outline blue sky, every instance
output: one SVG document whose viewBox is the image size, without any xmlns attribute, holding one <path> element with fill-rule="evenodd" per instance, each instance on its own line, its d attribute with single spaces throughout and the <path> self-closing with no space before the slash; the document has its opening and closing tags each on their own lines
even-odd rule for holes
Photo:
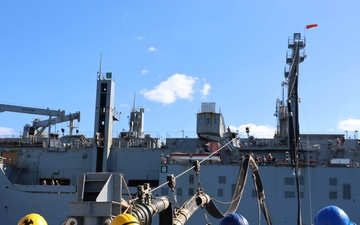
<svg viewBox="0 0 360 225">
<path fill-rule="evenodd" d="M 285 79 L 283 74 L 288 38 L 295 32 L 305 33 L 307 41 L 305 50 L 307 57 L 300 67 L 299 95 L 300 99 L 300 129 L 302 133 L 343 133 L 347 130 L 349 136 L 353 136 L 355 130 L 360 130 L 359 71 L 360 2 L 356 0 L 334 1 L 288 1 L 284 0 L 234 1 L 193 0 L 151 1 L 43 1 L 0 1 L 0 37 L 1 43 L 0 58 L 1 74 L 0 104 L 6 104 L 65 110 L 66 113 L 81 111 L 81 121 L 77 124 L 80 132 L 92 137 L 94 120 L 96 75 L 99 68 L 99 59 L 102 52 L 103 72 L 112 71 L 116 83 L 115 104 L 117 112 L 121 112 L 120 121 L 115 124 L 115 134 L 128 127 L 127 117 L 133 104 L 134 92 L 136 96 L 136 107 L 145 107 L 145 132 L 163 137 L 180 135 L 182 129 L 189 137 L 195 134 L 196 113 L 200 110 L 201 102 L 216 102 L 217 109 L 221 109 L 227 126 L 243 131 L 245 126 L 251 126 L 251 134 L 257 137 L 268 137 L 273 135 L 276 127 L 275 108 L 276 99 L 281 97 L 281 82 Z M 0 114 L 0 136 L 19 135 L 25 124 L 29 124 L 36 118 L 47 119 L 47 117 L 5 112 Z M 304 31 L 304 26 L 317 22 L 318 27 Z M 53 131 L 68 127 L 64 124 L 55 126 Z"/>
</svg>

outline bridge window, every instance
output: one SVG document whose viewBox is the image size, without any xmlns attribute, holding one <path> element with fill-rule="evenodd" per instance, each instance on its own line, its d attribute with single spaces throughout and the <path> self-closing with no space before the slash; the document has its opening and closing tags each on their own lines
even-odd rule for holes
<svg viewBox="0 0 360 225">
<path fill-rule="evenodd" d="M 194 194 L 194 189 L 193 188 L 189 188 L 188 193 L 189 196 L 193 196 Z"/>
<path fill-rule="evenodd" d="M 224 191 L 223 189 L 218 189 L 218 197 L 223 197 Z"/>
<path fill-rule="evenodd" d="M 189 177 L 189 184 L 194 184 L 194 174 L 190 174 Z"/>
<path fill-rule="evenodd" d="M 347 200 L 351 199 L 351 188 L 350 184 L 343 184 L 343 199 L 347 199 Z"/>
<path fill-rule="evenodd" d="M 329 178 L 329 186 L 337 186 L 337 179 L 335 178 Z"/>
<path fill-rule="evenodd" d="M 218 179 L 218 183 L 225 184 L 226 182 L 226 176 L 219 176 Z"/>
<path fill-rule="evenodd" d="M 285 177 L 284 180 L 284 184 L 287 185 L 295 185 L 296 181 L 295 183 L 295 177 Z M 299 183 L 300 185 L 304 185 L 304 176 L 299 176 Z"/>
<path fill-rule="evenodd" d="M 329 194 L 329 199 L 336 200 L 337 198 L 337 192 L 335 191 L 330 191 Z"/>
<path fill-rule="evenodd" d="M 284 180 L 284 184 L 287 185 L 294 185 L 295 183 L 295 179 L 292 177 L 285 177 Z"/>
<path fill-rule="evenodd" d="M 284 193 L 284 197 L 287 198 L 295 198 L 295 192 L 291 191 L 285 191 Z"/>
</svg>

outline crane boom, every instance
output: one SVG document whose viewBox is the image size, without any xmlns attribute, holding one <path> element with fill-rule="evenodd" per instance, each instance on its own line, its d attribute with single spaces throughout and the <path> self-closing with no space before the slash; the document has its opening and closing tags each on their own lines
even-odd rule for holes
<svg viewBox="0 0 360 225">
<path fill-rule="evenodd" d="M 37 120 L 33 121 L 33 126 L 37 131 L 38 129 L 37 135 L 38 136 L 40 136 L 46 128 L 52 125 L 56 124 L 70 121 L 70 135 L 72 135 L 73 127 L 74 129 L 73 122 L 74 120 L 78 120 L 76 121 L 80 122 L 80 112 L 78 112 L 71 114 L 71 113 L 62 117 L 53 118 L 46 120 L 41 120 L 43 121 Z M 39 130 L 39 127 L 40 128 L 42 129 Z"/>
<path fill-rule="evenodd" d="M 4 112 L 6 111 L 11 112 L 15 112 L 29 114 L 43 115 L 52 116 L 62 117 L 65 116 L 65 111 L 63 110 L 61 111 L 60 109 L 58 110 L 43 109 L 37 108 L 28 107 L 11 105 L 4 104 L 0 104 L 0 112 Z"/>
</svg>

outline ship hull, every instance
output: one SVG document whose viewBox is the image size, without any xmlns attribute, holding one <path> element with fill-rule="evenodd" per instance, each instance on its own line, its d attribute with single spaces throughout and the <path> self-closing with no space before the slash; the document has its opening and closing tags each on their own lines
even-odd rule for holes
<svg viewBox="0 0 360 225">
<path fill-rule="evenodd" d="M 357 211 L 360 199 L 360 192 L 356 191 L 360 188 L 360 181 L 355 178 L 360 176 L 360 168 L 318 167 L 300 167 L 300 187 L 303 224 L 311 224 L 316 213 L 322 208 L 328 205 L 336 205 L 345 210 L 353 221 L 360 221 L 360 217 Z M 64 187 L 58 186 L 24 185 L 13 185 L 8 179 L 4 172 L 0 174 L 1 194 L 1 206 L 0 215 L 3 221 L 9 224 L 16 224 L 22 216 L 35 211 L 45 217 L 50 225 L 61 224 L 70 213 L 70 202 L 76 201 L 75 186 L 69 186 Z M 270 212 L 273 224 L 294 224 L 297 219 L 297 202 L 296 189 L 293 168 L 284 166 L 259 166 L 259 171 L 261 176 L 266 198 L 266 203 Z M 226 206 L 218 202 L 230 202 L 240 165 L 207 164 L 200 167 L 200 183 L 203 191 L 214 198 L 217 205 L 222 211 L 226 212 Z M 160 157 L 155 157 L 159 161 L 151 160 L 155 165 L 150 170 L 149 165 L 140 166 L 139 170 L 117 168 L 121 172 L 127 172 L 134 178 L 145 180 L 158 180 L 159 184 L 166 183 L 168 174 L 180 175 L 191 166 L 178 163 L 172 164 L 164 164 L 160 162 Z M 250 224 L 258 223 L 258 207 L 252 178 L 249 174 L 241 201 L 237 212 L 246 217 Z M 197 192 L 198 181 L 194 171 L 190 170 L 176 180 L 175 192 L 178 206 L 182 204 Z M 205 223 L 203 212 L 199 210 L 189 219 L 188 224 Z M 166 195 L 173 199 L 173 195 L 168 187 L 164 186 L 153 194 L 159 196 Z M 133 150 L 132 154 L 126 154 L 122 152 L 124 158 L 139 157 L 139 152 Z M 165 152 L 159 152 L 150 154 L 159 156 Z M 261 217 L 261 224 L 266 224 L 265 218 Z M 210 217 L 214 224 L 220 221 Z M 152 224 L 156 224 L 157 216 Z M 145 167 L 149 168 L 144 172 Z"/>
<path fill-rule="evenodd" d="M 312 224 L 317 212 L 324 207 L 330 205 L 335 205 L 341 207 L 349 216 L 354 221 L 360 221 L 360 217 L 356 210 L 359 206 L 360 194 L 357 190 L 360 188 L 360 182 L 357 178 L 360 174 L 359 168 L 306 167 L 300 168 L 300 187 L 302 220 L 304 224 Z M 265 192 L 267 206 L 270 212 L 273 224 L 295 224 L 298 216 L 297 198 L 294 172 L 291 167 L 260 166 L 259 170 Z M 224 213 L 227 207 L 218 202 L 230 202 L 239 170 L 239 166 L 227 165 L 206 165 L 201 167 L 200 174 L 201 186 L 205 192 L 214 198 L 217 205 Z M 258 224 L 258 205 L 253 183 L 252 178 L 249 173 L 244 191 L 237 213 L 241 214 L 247 218 L 250 224 Z M 188 193 L 195 193 L 198 186 L 196 178 L 194 182 L 189 183 L 189 175 L 185 175 L 177 179 L 177 202 L 183 202 L 190 197 Z M 161 173 L 160 178 L 161 183 L 166 181 L 167 173 L 179 174 L 187 168 L 180 165 L 169 165 L 166 173 Z M 203 212 L 198 210 L 189 221 L 189 224 L 205 223 Z M 265 218 L 262 215 L 261 224 L 266 224 Z"/>
</svg>

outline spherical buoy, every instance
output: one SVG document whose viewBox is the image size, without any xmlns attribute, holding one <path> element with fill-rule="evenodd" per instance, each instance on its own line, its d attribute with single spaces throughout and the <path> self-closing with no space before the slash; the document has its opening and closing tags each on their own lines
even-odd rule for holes
<svg viewBox="0 0 360 225">
<path fill-rule="evenodd" d="M 317 214 L 314 220 L 315 224 L 316 225 L 348 225 L 355 224 L 350 221 L 350 220 L 347 214 L 340 208 L 336 206 L 330 205 L 320 210 Z"/>
<path fill-rule="evenodd" d="M 35 213 L 31 213 L 23 217 L 18 223 L 18 225 L 48 225 L 45 219 L 40 215 Z"/>
<path fill-rule="evenodd" d="M 119 215 L 115 217 L 113 221 L 112 220 L 111 225 L 139 225 L 139 221 L 133 216 L 130 214 L 119 214 Z"/>
<path fill-rule="evenodd" d="M 221 220 L 219 225 L 249 225 L 249 224 L 246 218 L 239 214 L 237 214 L 233 213 L 235 214 L 229 214 L 227 215 Z"/>
</svg>

